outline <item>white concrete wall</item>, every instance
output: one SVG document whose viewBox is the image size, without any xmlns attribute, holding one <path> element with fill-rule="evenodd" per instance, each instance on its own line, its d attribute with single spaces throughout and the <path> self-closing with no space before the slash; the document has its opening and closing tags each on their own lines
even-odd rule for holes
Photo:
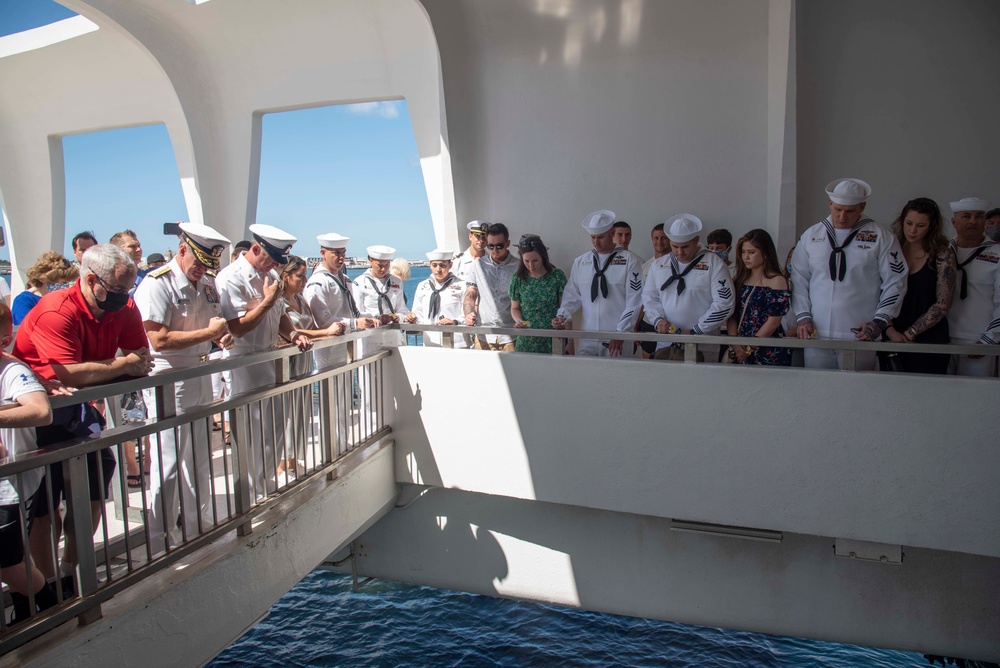
<svg viewBox="0 0 1000 668">
<path fill-rule="evenodd" d="M 507 224 L 515 240 L 524 232 L 539 232 L 549 244 L 556 264 L 566 268 L 572 258 L 589 248 L 589 239 L 579 225 L 586 213 L 608 207 L 633 225 L 636 252 L 651 257 L 650 228 L 677 212 L 688 211 L 700 215 L 708 228 L 726 226 L 737 232 L 766 225 L 768 174 L 769 52 L 769 3 L 764 1 L 626 0 L 526 0 L 522 2 L 424 0 L 440 47 L 459 223 L 480 217 Z M 777 37 L 788 46 L 788 27 Z M 784 96 L 774 94 L 784 114 Z"/>
<path fill-rule="evenodd" d="M 1000 500 L 994 491 L 1000 464 L 989 411 L 1000 402 L 1000 383 L 989 379 L 659 363 L 405 348 L 391 358 L 397 401 L 397 480 L 626 513 L 878 542 L 1000 557 L 1000 534 L 988 528 L 1000 525 Z"/>
<path fill-rule="evenodd" d="M 1000 104 L 1000 88 L 993 83 L 1000 77 L 1000 42 L 996 35 L 1000 20 L 1000 4 L 986 0 L 885 0 L 877 2 L 849 0 L 833 3 L 797 2 L 798 195 L 800 232 L 828 214 L 823 186 L 837 177 L 854 176 L 867 180 L 874 188 L 868 211 L 878 221 L 889 225 L 908 199 L 920 196 L 935 198 L 949 221 L 948 202 L 972 195 L 984 196 L 1000 206 L 1000 126 L 995 119 Z"/>
<path fill-rule="evenodd" d="M 996 661 L 1000 659 L 1000 610 L 996 595 L 1000 588 L 998 559 L 907 547 L 902 565 L 887 565 L 835 557 L 831 539 L 786 533 L 780 542 L 763 542 L 670 530 L 670 521 L 659 518 L 434 488 L 409 506 L 394 510 L 356 541 L 358 573 L 394 580 L 484 594 L 552 602 L 591 610 L 688 623 Z"/>
</svg>

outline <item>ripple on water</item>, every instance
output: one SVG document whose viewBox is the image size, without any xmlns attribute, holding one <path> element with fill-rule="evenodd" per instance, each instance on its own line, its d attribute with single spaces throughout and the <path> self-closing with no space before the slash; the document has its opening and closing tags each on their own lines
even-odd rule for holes
<svg viewBox="0 0 1000 668">
<path fill-rule="evenodd" d="M 316 570 L 273 606 L 268 617 L 216 658 L 210 667 L 257 666 L 262 668 L 294 666 L 325 667 L 347 665 L 356 668 L 390 666 L 432 667 L 463 666 L 514 668 L 529 666 L 592 668 L 600 666 L 668 666 L 700 668 L 801 667 L 845 668 L 849 667 L 900 668 L 927 666 L 922 657 L 915 654 L 618 616 L 374 580 L 357 593 L 351 590 L 351 578 Z"/>
</svg>

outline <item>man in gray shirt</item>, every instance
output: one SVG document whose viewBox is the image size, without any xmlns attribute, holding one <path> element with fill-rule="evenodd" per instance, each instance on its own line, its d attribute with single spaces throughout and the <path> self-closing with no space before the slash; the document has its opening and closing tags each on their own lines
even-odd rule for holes
<svg viewBox="0 0 1000 668">
<path fill-rule="evenodd" d="M 514 321 L 510 311 L 511 303 L 508 292 L 510 283 L 521 261 L 509 251 L 509 232 L 504 224 L 491 224 L 487 231 L 487 254 L 474 262 L 470 271 L 463 309 L 468 327 L 478 325 L 488 327 L 514 327 Z M 504 351 L 514 351 L 514 338 L 506 335 L 476 335 L 474 348 Z"/>
</svg>

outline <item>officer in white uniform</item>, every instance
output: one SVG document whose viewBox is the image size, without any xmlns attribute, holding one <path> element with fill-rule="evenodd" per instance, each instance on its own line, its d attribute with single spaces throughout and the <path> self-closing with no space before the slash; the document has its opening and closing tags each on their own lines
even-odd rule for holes
<svg viewBox="0 0 1000 668">
<path fill-rule="evenodd" d="M 582 309 L 580 330 L 633 332 L 642 302 L 642 266 L 635 255 L 616 248 L 611 229 L 617 215 L 613 211 L 601 210 L 587 215 L 581 224 L 590 236 L 593 249 L 574 260 L 557 315 L 552 322 L 553 329 L 563 329 L 576 311 Z M 577 343 L 577 355 L 616 356 L 621 354 L 622 342 L 618 340 L 579 339 Z"/>
<path fill-rule="evenodd" d="M 284 310 L 282 282 L 275 269 L 287 263 L 288 255 L 297 238 L 271 225 L 255 224 L 248 227 L 254 241 L 249 250 L 219 273 L 216 282 L 219 293 L 222 316 L 227 319 L 229 328 L 236 340 L 225 356 L 233 357 L 267 350 L 278 343 L 279 335 L 305 352 L 313 346 L 310 339 L 296 331 Z M 251 405 L 250 433 L 251 481 L 253 492 L 258 498 L 275 490 L 275 451 L 283 451 L 285 422 L 281 399 L 264 399 Z M 237 395 L 273 385 L 275 381 L 275 366 L 272 361 L 232 369 L 232 395 Z"/>
<path fill-rule="evenodd" d="M 470 249 L 456 255 L 453 261 L 452 272 L 460 279 L 464 281 L 471 280 L 472 267 L 476 260 L 486 255 L 487 232 L 491 222 L 484 220 L 473 220 L 466 225 L 469 232 Z"/>
<path fill-rule="evenodd" d="M 791 262 L 792 311 L 796 314 L 798 338 L 878 341 L 888 323 L 899 313 L 906 290 L 908 271 L 899 243 L 894 235 L 863 214 L 871 189 L 867 183 L 856 178 L 834 180 L 826 188 L 830 216 L 806 230 L 795 247 Z M 804 356 L 805 366 L 816 368 L 839 368 L 840 351 L 807 349 Z M 874 369 L 875 352 L 857 352 L 856 369 Z"/>
<path fill-rule="evenodd" d="M 995 345 L 1000 342 L 1000 246 L 984 235 L 986 214 L 990 202 L 979 198 L 969 197 L 950 204 L 953 212 L 952 224 L 956 231 L 956 237 L 950 242 L 958 261 L 957 289 L 948 317 L 952 343 L 970 345 L 977 343 Z M 988 377 L 996 375 L 997 357 L 963 356 L 955 356 L 955 368 L 959 375 Z"/>
<path fill-rule="evenodd" d="M 655 261 L 650 268 L 643 291 L 643 307 L 658 333 L 665 334 L 671 333 L 716 335 L 732 313 L 735 305 L 734 289 L 729 269 L 717 254 L 700 246 L 700 235 L 703 229 L 702 221 L 693 214 L 684 213 L 673 216 L 663 225 L 671 246 L 671 253 Z M 717 346 L 702 351 L 711 360 L 713 349 L 717 357 Z M 668 347 L 669 343 L 659 342 L 656 349 Z"/>
<path fill-rule="evenodd" d="M 420 324 L 459 325 L 464 324 L 463 300 L 467 284 L 452 272 L 452 252 L 444 249 L 436 249 L 426 254 L 432 274 L 418 285 L 415 291 L 412 311 Z M 441 346 L 443 335 L 438 332 L 424 332 L 425 345 Z M 465 348 L 466 343 L 463 336 L 454 336 L 454 348 Z"/>
<path fill-rule="evenodd" d="M 303 296 L 312 312 L 317 327 L 322 329 L 338 323 L 344 325 L 341 333 L 377 326 L 374 320 L 362 317 L 354 300 L 352 283 L 344 268 L 349 238 L 335 233 L 330 233 L 317 236 L 322 260 L 305 285 Z M 346 346 L 339 345 L 316 350 L 314 355 L 318 369 L 322 370 L 346 364 Z"/>
<path fill-rule="evenodd" d="M 226 320 L 220 314 L 220 304 L 214 278 L 206 272 L 217 270 L 229 239 L 207 225 L 179 222 L 181 240 L 177 253 L 170 263 L 152 270 L 137 288 L 134 299 L 142 315 L 153 361 L 152 375 L 172 370 L 195 367 L 207 361 L 213 340 L 223 349 L 233 344 Z M 186 427 L 166 430 L 151 439 L 149 538 L 153 552 L 163 551 L 165 534 L 172 548 L 178 546 L 185 534 L 189 539 L 213 526 L 213 500 L 210 482 L 211 441 L 204 420 L 199 420 Z M 179 416 L 191 408 L 210 404 L 214 399 L 210 375 L 174 382 L 175 411 Z M 145 389 L 145 402 L 153 420 L 157 419 L 155 389 Z M 182 513 L 184 535 L 177 526 L 178 513 Z"/>
</svg>

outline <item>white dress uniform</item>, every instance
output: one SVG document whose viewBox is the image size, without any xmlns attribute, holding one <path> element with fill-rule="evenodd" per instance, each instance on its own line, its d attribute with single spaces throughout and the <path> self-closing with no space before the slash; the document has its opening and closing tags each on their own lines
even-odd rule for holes
<svg viewBox="0 0 1000 668">
<path fill-rule="evenodd" d="M 460 325 L 464 324 L 464 312 L 463 308 L 466 283 L 451 272 L 441 284 L 431 276 L 420 283 L 415 290 L 412 312 L 417 316 L 417 322 L 421 324 L 436 324 L 440 318 L 448 318 Z M 425 332 L 424 337 L 426 346 L 442 346 L 443 335 L 439 332 Z M 464 336 L 454 336 L 453 344 L 455 348 L 467 348 Z M 434 293 L 438 294 L 439 304 L 435 313 L 431 309 Z"/>
<path fill-rule="evenodd" d="M 463 281 L 471 281 L 473 277 L 473 266 L 478 258 L 472 256 L 471 250 L 467 250 L 457 255 L 453 260 L 453 265 L 451 273 Z"/>
<path fill-rule="evenodd" d="M 282 401 L 277 397 L 255 402 L 250 409 L 251 455 L 251 483 L 255 494 L 258 498 L 275 490 L 275 452 L 284 452 L 284 435 L 285 421 Z M 219 272 L 215 283 L 219 292 L 222 316 L 228 320 L 244 316 L 264 300 L 264 280 L 267 275 L 275 282 L 280 278 L 274 270 L 262 275 L 251 265 L 245 254 Z M 241 338 L 236 338 L 233 347 L 225 353 L 227 358 L 268 350 L 278 342 L 281 317 L 285 311 L 284 299 L 278 298 L 256 327 Z M 232 396 L 273 385 L 276 380 L 274 362 L 268 362 L 233 368 L 232 373 Z M 272 238 L 280 234 L 276 241 L 292 239 L 285 244 L 289 249 L 294 240 L 290 235 L 270 226 L 254 224 L 249 229 L 260 244 L 262 234 Z"/>
<path fill-rule="evenodd" d="M 680 263 L 672 253 L 655 261 L 650 268 L 643 291 L 643 305 L 648 318 L 654 327 L 659 320 L 665 319 L 681 330 L 692 330 L 696 334 L 716 335 L 733 312 L 735 304 L 734 288 L 728 267 L 716 254 L 709 251 L 700 251 L 690 263 Z M 670 346 L 665 342 L 659 342 L 656 349 Z"/>
<path fill-rule="evenodd" d="M 889 323 L 900 311 L 907 286 L 908 270 L 899 244 L 894 235 L 865 216 L 850 230 L 836 230 L 829 217 L 805 230 L 796 246 L 792 258 L 792 308 L 798 322 L 811 317 L 819 339 L 856 340 L 852 328 L 876 319 Z M 805 349 L 806 367 L 837 368 L 839 354 L 829 350 Z M 858 369 L 874 369 L 875 353 L 859 353 L 856 357 Z"/>
<path fill-rule="evenodd" d="M 356 327 L 356 320 L 360 315 L 354 301 L 351 281 L 344 272 L 336 276 L 320 263 L 305 285 L 303 296 L 312 313 L 317 327 L 323 329 L 339 322 L 344 323 L 348 332 Z M 315 350 L 314 356 L 318 369 L 322 370 L 346 364 L 346 345 L 337 345 Z"/>
<path fill-rule="evenodd" d="M 978 342 L 988 345 L 1000 344 L 1000 245 L 986 239 L 977 248 L 959 248 L 953 239 L 951 245 L 956 254 L 959 267 L 956 291 L 948 317 L 951 339 L 954 344 L 974 344 Z M 956 356 L 957 374 L 973 376 L 996 376 L 996 357 L 986 357 L 971 359 L 967 356 Z M 962 288 L 963 282 L 965 286 L 964 297 Z"/>
<path fill-rule="evenodd" d="M 200 513 L 202 532 L 214 525 L 210 479 L 211 441 L 204 419 L 177 430 L 178 440 L 172 428 L 150 438 L 151 448 L 149 541 L 155 553 L 162 550 L 166 526 L 171 546 L 180 545 L 182 535 L 175 522 L 181 510 L 187 536 L 191 538 L 199 533 L 198 517 Z M 150 272 L 137 288 L 134 299 L 143 319 L 165 326 L 171 331 L 191 331 L 207 328 L 212 317 L 221 316 L 220 300 L 213 278 L 207 274 L 197 284 L 192 284 L 180 267 L 176 256 L 171 262 Z M 183 349 L 159 351 L 152 348 L 153 375 L 172 370 L 195 367 L 207 360 L 212 342 L 206 341 Z M 174 382 L 176 414 L 181 415 L 189 409 L 210 404 L 214 399 L 210 375 Z M 155 389 L 147 388 L 144 392 L 146 405 L 153 419 L 157 419 Z"/>
<path fill-rule="evenodd" d="M 635 326 L 642 300 L 642 267 L 634 254 L 617 249 L 609 254 L 599 254 L 593 250 L 578 257 L 573 262 L 557 315 L 569 321 L 577 310 L 582 309 L 582 316 L 578 326 L 580 330 L 631 332 Z M 601 340 L 580 338 L 577 342 L 577 355 L 608 356 L 608 339 Z"/>
</svg>

